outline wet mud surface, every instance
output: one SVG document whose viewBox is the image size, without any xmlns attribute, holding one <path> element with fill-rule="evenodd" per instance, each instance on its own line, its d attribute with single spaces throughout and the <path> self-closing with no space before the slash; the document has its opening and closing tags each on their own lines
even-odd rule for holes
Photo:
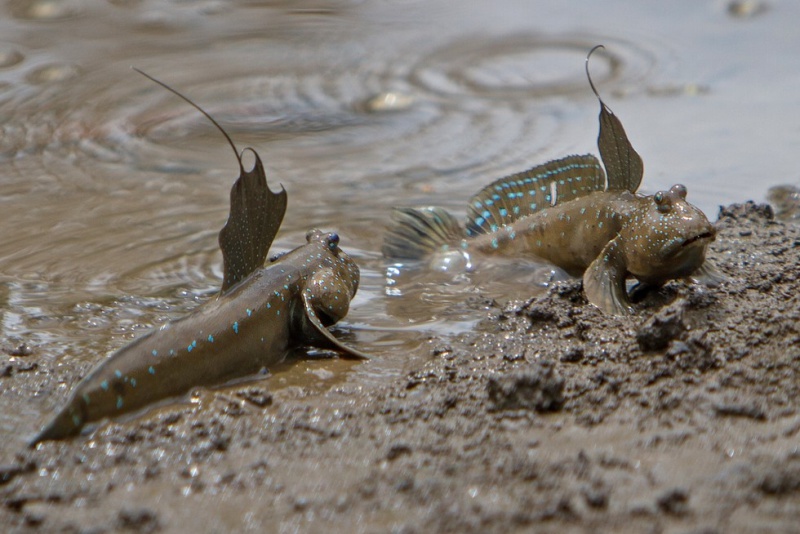
<svg viewBox="0 0 800 534">
<path fill-rule="evenodd" d="M 336 385 L 320 395 L 295 386 L 271 392 L 268 380 L 216 391 L 197 390 L 189 403 L 157 409 L 127 422 L 110 422 L 88 436 L 21 450 L 0 465 L 0 522 L 12 531 L 99 532 L 257 531 L 364 532 L 791 532 L 800 516 L 800 416 L 796 404 L 800 393 L 800 229 L 775 219 L 771 207 L 750 203 L 721 208 L 710 257 L 731 280 L 716 289 L 676 282 L 640 296 L 632 317 L 607 317 L 585 302 L 579 282 L 559 282 L 544 297 L 500 303 L 488 298 L 464 296 L 467 305 L 486 312 L 477 330 L 453 338 L 428 340 L 430 359 L 406 375 L 382 386 Z M 0 382 L 7 410 L 21 410 L 37 393 L 58 391 L 62 397 L 85 369 L 74 367 L 68 377 L 45 356 L 24 346 L 5 346 L 0 359 Z"/>
</svg>

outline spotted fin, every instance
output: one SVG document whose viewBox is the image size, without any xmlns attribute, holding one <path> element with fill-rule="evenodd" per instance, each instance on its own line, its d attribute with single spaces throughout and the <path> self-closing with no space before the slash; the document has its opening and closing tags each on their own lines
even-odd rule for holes
<svg viewBox="0 0 800 534">
<path fill-rule="evenodd" d="M 219 234 L 219 243 L 223 254 L 224 274 L 221 291 L 224 292 L 263 265 L 269 249 L 280 226 L 286 209 L 287 195 L 282 186 L 280 193 L 273 193 L 268 186 L 264 169 L 260 157 L 253 149 L 249 149 L 255 157 L 255 166 L 249 171 L 245 171 L 242 161 L 242 156 L 226 131 L 212 116 L 196 103 L 175 89 L 135 67 L 131 68 L 137 72 L 174 94 L 202 113 L 223 135 L 235 154 L 241 173 L 231 189 L 231 207 L 228 220 Z"/>
<path fill-rule="evenodd" d="M 459 242 L 466 236 L 457 219 L 444 209 L 435 207 L 425 207 L 420 209 L 406 208 L 395 208 L 392 213 L 392 219 L 393 223 L 385 235 L 382 250 L 384 256 L 389 258 L 410 259 L 421 259 L 437 251 L 443 246 Z"/>
<path fill-rule="evenodd" d="M 627 273 L 623 255 L 618 243 L 619 237 L 610 240 L 600 254 L 589 266 L 583 276 L 583 282 L 584 290 L 589 301 L 606 313 L 616 315 L 623 315 L 633 313 L 627 294 L 625 281 Z"/>
<path fill-rule="evenodd" d="M 594 155 L 574 155 L 548 162 L 525 171 L 502 178 L 485 187 L 470 200 L 467 217 L 467 235 L 472 236 L 490 233 L 523 217 L 552 206 L 559 202 L 571 200 L 605 188 L 605 176 L 600 163 Z"/>
<path fill-rule="evenodd" d="M 307 292 L 303 292 L 303 300 L 305 315 L 302 327 L 303 329 L 302 335 L 305 341 L 309 344 L 321 348 L 334 350 L 338 352 L 343 356 L 350 359 L 369 360 L 369 356 L 358 350 L 344 344 L 335 337 L 322 322 L 319 316 L 314 309 L 312 299 Z"/>
<path fill-rule="evenodd" d="M 588 66 L 589 60 L 593 52 L 602 47 L 602 45 L 598 45 L 589 52 L 586 59 L 586 73 L 591 88 L 600 103 L 599 124 L 598 147 L 608 178 L 608 191 L 628 191 L 635 193 L 640 185 L 643 175 L 643 161 L 629 141 L 621 122 L 604 102 L 592 82 Z"/>
<path fill-rule="evenodd" d="M 225 291 L 246 277 L 264 264 L 269 249 L 281 224 L 287 205 L 287 194 L 283 188 L 277 193 L 272 192 L 268 186 L 262 162 L 257 153 L 251 149 L 255 157 L 255 166 L 249 171 L 245 171 L 240 160 L 240 175 L 232 187 L 230 197 L 231 205 L 229 218 L 219 234 L 219 241 L 223 256 L 224 276 L 221 291 Z"/>
</svg>

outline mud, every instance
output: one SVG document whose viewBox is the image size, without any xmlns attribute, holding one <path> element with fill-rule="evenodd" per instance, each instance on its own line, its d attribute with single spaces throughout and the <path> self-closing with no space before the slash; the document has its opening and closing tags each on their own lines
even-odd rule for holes
<svg viewBox="0 0 800 534">
<path fill-rule="evenodd" d="M 430 360 L 385 387 L 336 385 L 311 404 L 303 387 L 271 391 L 268 379 L 218 391 L 198 390 L 187 403 L 153 410 L 127 422 L 110 422 L 90 435 L 20 451 L 0 468 L 0 522 L 11 531 L 100 532 L 219 532 L 224 531 L 307 532 L 795 532 L 800 511 L 800 415 L 796 406 L 800 387 L 800 230 L 774 219 L 771 207 L 749 203 L 719 209 L 718 236 L 709 256 L 731 280 L 716 289 L 673 281 L 660 290 L 640 294 L 633 317 L 607 317 L 585 302 L 579 282 L 560 282 L 541 298 L 503 303 L 472 297 L 470 305 L 485 308 L 486 317 L 476 331 L 450 339 L 429 339 Z M 0 358 L 0 387 L 11 411 L 41 391 L 68 393 L 58 383 L 75 383 L 45 356 L 26 347 L 8 346 Z"/>
</svg>

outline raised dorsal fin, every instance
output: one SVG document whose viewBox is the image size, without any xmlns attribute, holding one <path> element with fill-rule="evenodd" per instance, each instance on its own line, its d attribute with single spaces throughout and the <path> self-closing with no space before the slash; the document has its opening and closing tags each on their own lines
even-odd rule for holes
<svg viewBox="0 0 800 534">
<path fill-rule="evenodd" d="M 470 200 L 467 216 L 467 233 L 471 236 L 490 233 L 523 217 L 562 202 L 605 189 L 605 177 L 600 163 L 594 155 L 574 155 L 548 162 L 525 171 L 502 178 L 485 187 Z"/>
<path fill-rule="evenodd" d="M 600 103 L 599 124 L 598 147 L 608 178 L 608 191 L 620 191 L 627 190 L 633 193 L 639 188 L 643 175 L 643 164 L 642 160 L 629 141 L 621 122 L 602 100 L 592 81 L 589 71 L 588 64 L 592 53 L 604 45 L 596 45 L 587 55 L 585 68 L 587 77 L 591 88 Z"/>
<path fill-rule="evenodd" d="M 239 156 L 240 175 L 232 187 L 230 197 L 231 204 L 229 217 L 219 234 L 219 242 L 223 256 L 224 276 L 221 290 L 224 292 L 263 265 L 271 245 L 280 227 L 287 205 L 287 195 L 282 186 L 279 193 L 273 193 L 268 186 L 263 166 L 260 158 L 254 150 L 248 148 L 255 156 L 255 166 L 249 171 L 245 171 Z"/>
<path fill-rule="evenodd" d="M 219 242 L 223 256 L 223 265 L 224 275 L 221 291 L 224 292 L 263 265 L 271 245 L 277 233 L 286 210 L 287 198 L 285 189 L 281 186 L 280 192 L 274 194 L 268 186 L 264 169 L 260 157 L 252 148 L 245 148 L 255 155 L 255 163 L 251 171 L 245 171 L 242 161 L 242 156 L 228 134 L 214 118 L 192 100 L 166 84 L 135 67 L 131 68 L 137 72 L 181 98 L 205 116 L 223 135 L 233 150 L 240 169 L 240 175 L 232 187 L 230 196 L 231 206 L 228 220 L 219 233 Z"/>
</svg>

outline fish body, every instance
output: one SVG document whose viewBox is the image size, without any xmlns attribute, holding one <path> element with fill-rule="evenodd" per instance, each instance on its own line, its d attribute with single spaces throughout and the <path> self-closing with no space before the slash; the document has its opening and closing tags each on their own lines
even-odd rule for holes
<svg viewBox="0 0 800 534">
<path fill-rule="evenodd" d="M 384 239 L 383 254 L 391 258 L 418 259 L 446 254 L 460 254 L 468 258 L 478 254 L 536 258 L 552 263 L 573 276 L 583 277 L 587 299 L 609 314 L 631 313 L 624 282 L 631 276 L 648 285 L 660 285 L 671 279 L 692 277 L 713 285 L 725 278 L 705 259 L 706 246 L 715 239 L 716 231 L 701 210 L 686 201 L 686 188 L 679 184 L 650 196 L 641 196 L 626 190 L 602 190 L 567 199 L 515 219 L 514 208 L 520 208 L 516 191 L 501 184 L 520 182 L 520 175 L 515 175 L 494 183 L 487 189 L 502 192 L 488 196 L 491 202 L 488 207 L 486 190 L 473 197 L 466 230 L 447 211 L 436 207 L 394 209 L 393 224 Z M 546 175 L 558 182 L 563 178 L 553 177 L 546 166 L 525 171 L 527 176 Z M 587 160 L 594 156 L 572 156 L 546 164 L 550 167 L 566 165 L 577 158 Z M 552 196 L 550 180 L 545 187 L 548 195 Z"/>
<path fill-rule="evenodd" d="M 87 423 L 139 409 L 159 400 L 184 394 L 195 387 L 219 384 L 228 380 L 257 373 L 260 369 L 280 363 L 292 348 L 302 345 L 328 346 L 326 336 L 318 332 L 309 311 L 314 315 L 322 328 L 344 317 L 357 288 L 359 276 L 358 267 L 346 253 L 338 248 L 336 235 L 314 231 L 309 233 L 307 244 L 296 249 L 256 272 L 223 294 L 206 303 L 190 315 L 165 324 L 121 349 L 103 362 L 78 384 L 67 404 L 35 440 L 56 439 L 76 434 Z"/>
</svg>

